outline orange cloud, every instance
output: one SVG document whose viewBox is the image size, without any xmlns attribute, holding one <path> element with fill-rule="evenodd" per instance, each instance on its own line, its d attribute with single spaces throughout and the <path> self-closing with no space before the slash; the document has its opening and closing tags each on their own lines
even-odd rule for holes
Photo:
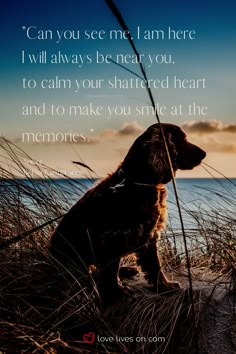
<svg viewBox="0 0 236 354">
<path fill-rule="evenodd" d="M 220 141 L 214 137 L 210 136 L 212 137 L 200 139 L 198 139 L 198 144 L 205 150 L 209 153 L 211 152 L 216 153 L 236 153 L 236 143 L 232 142 L 224 141 Z"/>
<path fill-rule="evenodd" d="M 138 135 L 143 132 L 144 128 L 139 124 L 135 121 L 132 122 L 124 123 L 121 128 L 117 131 L 118 134 L 123 135 L 134 135 L 134 136 Z"/>
<path fill-rule="evenodd" d="M 236 133 L 236 124 L 224 124 L 220 121 L 216 120 L 212 120 L 208 121 L 203 120 L 201 121 L 196 121 L 186 122 L 182 124 L 182 128 L 188 133 L 208 134 L 209 133 Z"/>
</svg>

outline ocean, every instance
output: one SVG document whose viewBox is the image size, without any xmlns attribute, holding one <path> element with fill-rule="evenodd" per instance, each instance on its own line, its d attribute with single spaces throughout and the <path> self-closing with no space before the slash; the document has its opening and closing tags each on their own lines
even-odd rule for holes
<svg viewBox="0 0 236 354">
<path fill-rule="evenodd" d="M 184 221 L 186 227 L 191 227 L 191 224 L 194 224 L 195 219 L 193 216 L 197 213 L 208 215 L 216 214 L 224 216 L 235 214 L 236 206 L 236 179 L 218 179 L 208 178 L 206 179 L 177 179 L 176 181 L 180 203 Z M 176 199 L 173 191 L 173 187 L 170 182 L 168 185 L 168 207 L 169 221 L 172 222 L 174 227 L 179 226 L 178 217 L 178 213 L 176 205 Z"/>
<path fill-rule="evenodd" d="M 216 219 L 220 219 L 229 217 L 231 221 L 235 219 L 236 201 L 236 179 L 227 180 L 227 179 L 210 179 L 176 179 L 176 181 L 184 226 L 187 231 L 192 231 L 199 228 L 199 220 L 203 222 L 208 218 L 212 217 Z M 52 191 L 56 191 L 56 198 L 62 200 L 61 204 L 65 205 L 65 211 L 69 209 L 83 194 L 98 181 L 90 179 L 74 179 L 73 181 L 65 179 L 43 180 L 44 179 L 32 180 L 8 180 L 0 179 L 0 187 L 2 198 L 8 194 L 10 189 L 15 189 L 22 190 L 21 201 L 26 205 L 32 209 L 37 207 L 34 200 L 27 194 L 29 189 L 33 190 L 37 189 L 48 195 L 52 195 Z M 168 228 L 173 230 L 177 233 L 181 231 L 181 227 L 178 209 L 176 205 L 176 199 L 173 190 L 172 181 L 167 185 L 168 189 Z M 50 199 L 50 203 L 49 208 L 53 207 L 53 199 Z M 19 185 L 24 185 L 26 188 L 19 189 Z M 46 221 L 44 213 L 44 221 Z"/>
<path fill-rule="evenodd" d="M 183 220 L 186 229 L 194 229 L 196 226 L 196 214 L 200 212 L 202 216 L 216 214 L 224 216 L 230 215 L 230 217 L 235 214 L 236 206 L 236 178 L 229 180 L 225 178 L 216 179 L 210 178 L 205 179 L 176 179 L 176 182 Z M 172 181 L 167 185 L 168 191 L 168 225 L 174 229 L 180 229 L 179 213 L 176 204 L 176 198 L 175 196 Z M 96 181 L 87 179 L 78 179 L 74 181 L 84 190 L 82 193 L 93 186 Z M 70 204 L 73 205 L 78 199 L 77 193 L 69 195 L 71 196 Z M 57 182 L 62 186 L 68 184 L 67 180 L 58 180 Z"/>
</svg>

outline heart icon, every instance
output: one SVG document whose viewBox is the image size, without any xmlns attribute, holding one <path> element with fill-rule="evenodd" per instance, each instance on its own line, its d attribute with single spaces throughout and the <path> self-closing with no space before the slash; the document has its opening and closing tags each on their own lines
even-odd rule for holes
<svg viewBox="0 0 236 354">
<path fill-rule="evenodd" d="M 90 332 L 83 335 L 83 337 L 84 342 L 85 342 L 89 344 L 93 344 L 93 343 L 95 339 L 95 334 L 94 332 Z"/>
</svg>

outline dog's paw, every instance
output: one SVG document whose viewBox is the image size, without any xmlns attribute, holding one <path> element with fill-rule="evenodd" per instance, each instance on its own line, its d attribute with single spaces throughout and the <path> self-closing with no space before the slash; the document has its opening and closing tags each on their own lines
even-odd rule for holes
<svg viewBox="0 0 236 354">
<path fill-rule="evenodd" d="M 166 281 L 164 282 L 159 282 L 157 286 L 157 292 L 159 293 L 163 293 L 176 291 L 181 289 L 181 284 L 179 282 L 175 281 Z"/>
<path fill-rule="evenodd" d="M 149 285 L 148 289 L 153 292 L 160 294 L 167 293 L 172 293 L 176 291 L 181 289 L 181 285 L 179 282 L 175 281 L 169 281 L 165 280 L 167 281 L 159 281 L 155 284 L 149 284 Z"/>
<path fill-rule="evenodd" d="M 107 306 L 108 305 L 112 304 L 115 302 L 120 300 L 124 297 L 128 297 L 132 296 L 132 292 L 130 288 L 127 286 L 121 285 L 121 282 L 115 286 L 110 287 L 108 286 L 107 286 L 99 291 L 101 298 L 103 304 Z"/>
<path fill-rule="evenodd" d="M 175 289 L 181 289 L 181 284 L 177 281 L 168 281 L 166 285 L 168 287 Z"/>
</svg>

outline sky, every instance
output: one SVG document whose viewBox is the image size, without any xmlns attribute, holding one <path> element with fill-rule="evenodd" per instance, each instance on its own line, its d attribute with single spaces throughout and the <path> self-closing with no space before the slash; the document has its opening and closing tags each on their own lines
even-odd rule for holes
<svg viewBox="0 0 236 354">
<path fill-rule="evenodd" d="M 123 66 L 140 75 L 139 65 L 135 61 L 134 53 L 126 39 L 111 39 L 111 31 L 120 29 L 119 25 L 104 0 L 68 1 L 24 0 L 20 1 L 2 1 L 1 6 L 1 27 L 0 86 L 1 92 L 0 103 L 1 135 L 15 142 L 34 158 L 55 168 L 66 170 L 74 175 L 83 173 L 72 164 L 71 160 L 80 160 L 89 165 L 101 177 L 112 171 L 123 158 L 134 140 L 146 127 L 156 122 L 155 115 L 151 113 L 149 99 L 145 89 L 135 87 L 140 85 L 141 79 L 113 63 L 101 63 L 102 56 L 109 55 L 115 61 L 126 58 L 127 63 Z M 173 123 L 183 127 L 190 140 L 202 147 L 208 153 L 205 162 L 228 177 L 236 177 L 236 164 L 235 73 L 236 52 L 235 39 L 236 35 L 235 14 L 236 6 L 234 0 L 227 0 L 222 3 L 209 0 L 195 2 L 181 1 L 160 2 L 155 0 L 137 1 L 115 0 L 116 4 L 126 21 L 142 59 L 148 79 L 155 80 L 155 87 L 151 86 L 156 105 L 163 107 L 162 114 L 159 109 L 160 121 Z M 24 133 L 58 133 L 59 141 L 66 133 L 79 135 L 78 143 L 60 142 L 22 142 Z M 204 169 L 200 166 L 192 171 L 179 172 L 178 177 L 211 177 Z M 71 106 L 79 106 L 82 111 L 73 116 Z M 159 31 L 159 39 L 149 37 Z M 95 38 L 100 30 L 100 39 Z M 181 39 L 172 39 L 178 34 Z M 114 88 L 115 79 L 118 87 Z M 57 114 L 56 107 L 61 107 Z M 69 62 L 62 63 L 63 58 Z"/>
</svg>

